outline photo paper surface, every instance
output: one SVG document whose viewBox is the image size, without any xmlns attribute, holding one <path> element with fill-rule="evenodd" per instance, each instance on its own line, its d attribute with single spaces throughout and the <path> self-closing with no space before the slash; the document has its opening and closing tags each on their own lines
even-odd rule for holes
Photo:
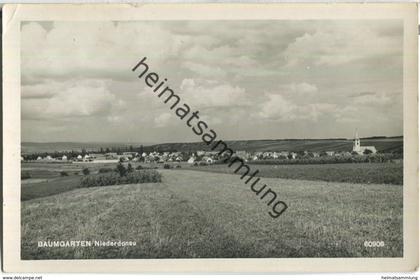
<svg viewBox="0 0 420 280">
<path fill-rule="evenodd" d="M 208 4 L 194 5 L 148 5 L 135 7 L 123 5 L 6 5 L 3 23 L 4 91 L 4 258 L 5 271 L 222 272 L 343 271 L 414 270 L 418 264 L 417 91 L 416 4 L 289 5 L 281 4 L 257 5 Z"/>
</svg>

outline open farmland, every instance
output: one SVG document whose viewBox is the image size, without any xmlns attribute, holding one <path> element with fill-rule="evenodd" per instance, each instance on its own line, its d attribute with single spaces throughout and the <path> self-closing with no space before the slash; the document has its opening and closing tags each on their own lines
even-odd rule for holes
<svg viewBox="0 0 420 280">
<path fill-rule="evenodd" d="M 225 141 L 228 146 L 235 151 L 244 150 L 252 152 L 259 151 L 307 151 L 311 152 L 334 151 L 352 151 L 353 139 L 267 139 L 265 140 L 241 140 Z M 403 136 L 399 137 L 381 137 L 361 138 L 363 145 L 371 146 L 375 146 L 378 151 L 382 153 L 403 153 Z M 211 147 L 202 142 L 197 142 L 193 143 L 170 143 L 158 144 L 145 147 L 145 149 L 152 151 L 158 150 L 167 151 L 175 150 L 180 151 L 188 151 L 209 150 Z"/>
<path fill-rule="evenodd" d="M 403 163 L 342 163 L 340 164 L 322 164 L 300 165 L 272 165 L 248 164 L 252 171 L 259 170 L 258 176 L 262 177 L 304 180 L 309 180 L 335 182 L 364 183 L 367 184 L 373 183 L 380 184 L 390 184 L 403 185 Z M 231 174 L 240 164 L 236 164 L 230 167 L 226 164 L 217 164 L 205 166 L 186 166 L 188 169 Z M 244 172 L 239 170 L 238 174 Z"/>
<path fill-rule="evenodd" d="M 301 165 L 257 165 L 249 164 L 251 170 L 259 170 L 258 176 L 265 178 L 276 178 L 333 182 L 340 182 L 370 184 L 388 184 L 403 185 L 403 163 L 358 163 L 356 164 L 323 164 Z M 30 179 L 22 180 L 21 195 L 21 200 L 27 200 L 39 197 L 43 197 L 68 191 L 77 188 L 80 184 L 82 176 L 80 171 L 87 166 L 92 173 L 98 173 L 100 168 L 115 168 L 116 163 L 44 163 L 34 162 L 34 163 L 22 163 L 22 171 L 30 174 Z M 237 167 L 237 165 L 230 167 L 225 164 L 220 164 L 204 166 L 195 166 L 185 163 L 171 163 L 171 167 L 180 166 L 184 169 L 211 172 L 232 174 Z M 134 169 L 139 165 L 148 168 L 155 168 L 162 167 L 162 164 L 155 164 L 133 163 Z M 64 178 L 59 175 L 62 170 L 66 172 L 70 175 Z"/>
<path fill-rule="evenodd" d="M 22 247 L 21 254 L 23 259 L 65 259 L 120 258 L 158 258 L 261 257 L 401 257 L 403 253 L 402 232 L 402 187 L 397 185 L 357 184 L 263 178 L 263 182 L 280 194 L 289 207 L 283 215 L 275 220 L 268 215 L 268 207 L 235 175 L 175 169 L 158 171 L 164 175 L 162 183 L 153 183 L 77 189 L 55 195 L 30 200 L 22 202 Z M 103 247 L 49 248 L 37 247 L 37 242 L 49 240 L 111 240 L 134 241 L 138 244 L 134 247 Z M 362 245 L 367 240 L 383 240 L 386 246 L 379 248 L 367 248 Z"/>
<path fill-rule="evenodd" d="M 21 199 L 22 201 L 56 194 L 69 191 L 79 187 L 82 175 L 81 174 L 81 170 L 87 166 L 92 173 L 97 173 L 99 169 L 104 167 L 115 168 L 115 163 L 111 164 L 76 163 L 43 163 L 36 162 L 32 163 L 22 163 L 21 168 L 22 171 L 30 175 L 29 179 L 22 180 L 21 189 Z M 60 176 L 61 171 L 65 172 L 70 176 Z"/>
</svg>

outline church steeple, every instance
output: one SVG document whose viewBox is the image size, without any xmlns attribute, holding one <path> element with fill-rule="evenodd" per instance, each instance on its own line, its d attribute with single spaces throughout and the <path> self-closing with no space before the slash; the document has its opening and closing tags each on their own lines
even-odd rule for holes
<svg viewBox="0 0 420 280">
<path fill-rule="evenodd" d="M 355 137 L 354 140 L 353 151 L 359 151 L 360 149 L 360 140 L 358 134 L 358 130 L 356 129 Z"/>
</svg>

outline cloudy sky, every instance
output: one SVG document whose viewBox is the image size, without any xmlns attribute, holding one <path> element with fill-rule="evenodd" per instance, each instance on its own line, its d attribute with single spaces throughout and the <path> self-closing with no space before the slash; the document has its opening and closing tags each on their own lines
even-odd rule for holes
<svg viewBox="0 0 420 280">
<path fill-rule="evenodd" d="M 168 80 L 168 84 L 192 109 L 200 111 L 200 119 L 204 120 L 224 139 L 256 139 L 352 137 L 357 128 L 361 136 L 386 135 L 402 135 L 402 91 L 403 87 L 402 40 L 402 22 L 396 20 L 372 21 L 164 21 L 142 22 L 24 22 L 21 27 L 22 141 L 50 142 L 55 141 L 149 142 L 201 141 L 198 137 L 140 80 L 131 72 L 131 68 L 145 55 L 150 69 Z"/>
</svg>

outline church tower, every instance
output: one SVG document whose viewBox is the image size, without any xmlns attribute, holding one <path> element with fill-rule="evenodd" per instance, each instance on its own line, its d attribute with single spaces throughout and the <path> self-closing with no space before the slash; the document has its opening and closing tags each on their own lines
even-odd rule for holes
<svg viewBox="0 0 420 280">
<path fill-rule="evenodd" d="M 358 136 L 358 132 L 356 129 L 356 131 L 353 147 L 353 151 L 358 152 L 360 151 L 360 140 Z"/>
</svg>

